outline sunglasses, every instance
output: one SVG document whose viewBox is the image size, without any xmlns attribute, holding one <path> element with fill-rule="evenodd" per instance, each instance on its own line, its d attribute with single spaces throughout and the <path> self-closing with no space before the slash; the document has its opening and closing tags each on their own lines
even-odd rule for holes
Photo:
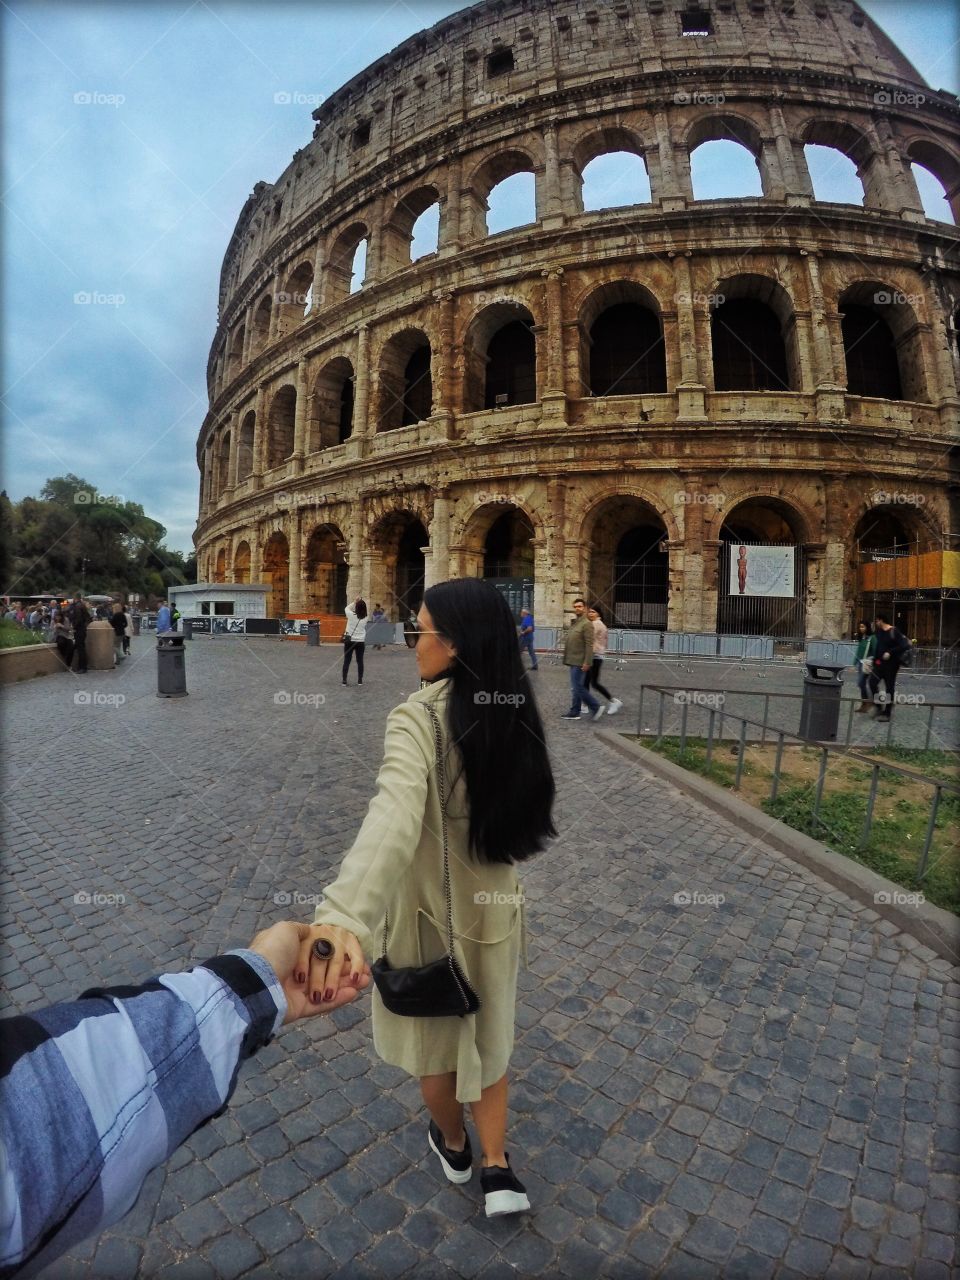
<svg viewBox="0 0 960 1280">
<path fill-rule="evenodd" d="M 417 620 L 410 626 L 410 632 L 414 639 L 414 643 L 418 642 L 420 637 L 426 635 L 444 635 L 441 631 L 425 629 L 421 626 Z"/>
</svg>

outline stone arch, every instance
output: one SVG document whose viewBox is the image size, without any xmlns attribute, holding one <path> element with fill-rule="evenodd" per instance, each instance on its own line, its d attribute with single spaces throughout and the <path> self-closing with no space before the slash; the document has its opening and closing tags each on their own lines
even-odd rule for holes
<svg viewBox="0 0 960 1280">
<path fill-rule="evenodd" d="M 251 552 L 250 543 L 244 539 L 239 542 L 236 548 L 233 559 L 233 580 L 235 584 L 249 584 L 251 567 Z"/>
<path fill-rule="evenodd" d="M 460 576 L 497 577 L 534 577 L 536 546 L 542 545 L 545 535 L 542 517 L 532 504 L 517 496 L 496 495 L 492 497 L 482 496 L 459 518 L 453 545 L 459 560 Z"/>
<path fill-rule="evenodd" d="M 261 299 L 254 312 L 252 324 L 252 331 L 250 349 L 251 359 L 263 351 L 269 342 L 272 310 L 272 302 L 270 296 L 266 296 Z"/>
<path fill-rule="evenodd" d="M 655 394 L 667 391 L 666 361 L 660 303 L 654 294 L 638 281 L 621 279 L 589 287 L 583 296 L 578 309 L 580 344 L 580 375 L 585 394 L 594 396 Z"/>
<path fill-rule="evenodd" d="M 267 617 L 283 618 L 289 610 L 289 544 L 286 536 L 280 529 L 270 533 L 263 546 L 262 555 L 262 580 L 269 588 L 267 600 Z"/>
<path fill-rule="evenodd" d="M 838 299 L 849 394 L 922 402 L 928 402 L 927 377 L 919 320 L 914 305 L 921 300 L 921 294 L 909 294 L 888 283 L 872 280 L 862 280 L 848 284 Z"/>
<path fill-rule="evenodd" d="M 427 526 L 420 514 L 409 507 L 394 506 L 372 521 L 368 542 L 372 552 L 370 568 L 370 590 L 372 598 L 382 603 L 388 615 L 404 621 L 419 609 L 423 597 L 425 577 L 425 557 L 422 549 L 430 544 Z"/>
<path fill-rule="evenodd" d="M 243 352 L 245 343 L 246 331 L 245 323 L 241 321 L 233 330 L 230 336 L 224 370 L 225 376 L 229 381 L 238 374 L 243 364 Z"/>
<path fill-rule="evenodd" d="M 532 151 L 514 147 L 508 147 L 484 158 L 474 169 L 465 184 L 465 224 L 462 229 L 464 239 L 472 240 L 485 238 L 488 234 L 487 214 L 489 207 L 489 198 L 493 190 L 507 179 L 521 173 L 532 173 L 535 177 L 535 207 L 532 221 L 536 221 L 540 215 L 541 202 L 539 172 L 540 166 Z M 528 225 L 524 222 L 516 225 Z"/>
<path fill-rule="evenodd" d="M 918 165 L 929 172 L 941 185 L 955 225 L 960 225 L 960 160 L 954 152 L 941 144 L 927 138 L 915 138 L 908 143 L 905 150 L 908 162 L 912 165 Z"/>
<path fill-rule="evenodd" d="M 352 435 L 355 397 L 355 378 L 353 364 L 344 354 L 333 358 L 318 373 L 310 400 L 308 421 L 309 437 L 308 450 L 312 452 L 337 445 L 346 441 Z"/>
<path fill-rule="evenodd" d="M 463 342 L 464 375 L 463 380 L 464 412 L 537 402 L 538 396 L 538 355 L 534 316 L 526 304 L 506 299 L 486 305 L 467 324 Z"/>
<path fill-rule="evenodd" d="M 253 410 L 249 410 L 242 418 L 239 430 L 237 452 L 237 477 L 238 483 L 246 479 L 252 474 L 254 463 L 254 448 L 256 415 Z"/>
<path fill-rule="evenodd" d="M 304 319 L 313 299 L 313 263 L 304 259 L 288 271 L 282 290 L 276 300 L 279 309 L 277 333 L 282 336 L 297 327 Z"/>
<path fill-rule="evenodd" d="M 855 167 L 862 190 L 862 205 L 881 208 L 897 203 L 884 193 L 884 174 L 877 155 L 865 133 L 847 121 L 829 117 L 815 117 L 804 122 L 799 128 L 798 133 L 801 143 L 804 147 L 813 145 L 832 149 L 847 157 Z M 815 199 L 824 199 L 822 195 L 814 191 Z"/>
<path fill-rule="evenodd" d="M 361 243 L 369 241 L 370 229 L 365 222 L 355 221 L 339 232 L 335 237 L 330 248 L 326 264 L 323 296 L 324 306 L 343 300 L 350 296 L 356 256 Z"/>
<path fill-rule="evenodd" d="M 718 391 L 799 391 L 802 387 L 802 375 L 793 299 L 784 286 L 774 278 L 756 273 L 742 273 L 719 280 L 711 292 L 711 339 L 714 388 Z"/>
<path fill-rule="evenodd" d="M 760 486 L 752 491 L 728 496 L 718 534 L 720 541 L 716 630 L 722 634 L 736 633 L 798 639 L 806 637 L 811 572 L 812 550 L 809 544 L 822 542 L 822 521 L 792 497 L 786 498 L 778 491 Z M 755 590 L 751 587 L 750 546 L 793 548 L 793 582 L 786 584 L 793 590 L 791 595 L 760 593 L 765 581 L 763 571 L 768 565 L 766 552 L 760 561 Z"/>
<path fill-rule="evenodd" d="M 711 112 L 692 121 L 685 133 L 684 142 L 689 160 L 694 199 L 698 199 L 694 177 L 694 153 L 705 144 L 717 142 L 736 143 L 752 156 L 758 171 L 762 196 L 768 197 L 776 195 L 774 176 L 770 171 L 765 160 L 760 130 L 754 121 L 747 117 L 729 112 Z M 739 198 L 755 196 L 754 192 L 737 192 L 726 198 Z"/>
<path fill-rule="evenodd" d="M 408 327 L 394 334 L 383 343 L 379 360 L 376 413 L 376 431 L 381 432 L 416 423 L 430 417 L 433 405 L 432 352 L 429 338 L 421 328 Z"/>
<path fill-rule="evenodd" d="M 267 420 L 267 449 L 266 470 L 279 466 L 292 454 L 294 449 L 297 394 L 296 388 L 289 383 L 278 389 L 273 396 Z"/>
<path fill-rule="evenodd" d="M 384 271 L 388 272 L 400 269 L 411 264 L 414 229 L 418 221 L 427 211 L 440 202 L 441 194 L 437 186 L 429 183 L 417 187 L 399 197 L 382 230 L 383 244 L 381 264 Z"/>
<path fill-rule="evenodd" d="M 571 148 L 571 157 L 576 178 L 574 197 L 574 207 L 577 212 L 583 212 L 589 203 L 592 208 L 602 208 L 617 207 L 621 204 L 647 203 L 656 198 L 646 163 L 646 147 L 641 137 L 635 130 L 619 125 L 609 125 L 591 130 L 580 137 Z M 639 201 L 626 201 L 600 205 L 584 199 L 585 171 L 596 160 L 609 155 L 634 157 L 640 163 L 649 192 L 643 191 Z"/>
<path fill-rule="evenodd" d="M 303 597 L 306 612 L 341 614 L 346 607 L 348 566 L 345 553 L 347 544 L 339 527 L 330 523 L 324 523 L 315 527 L 306 539 L 303 557 Z"/>
<path fill-rule="evenodd" d="M 669 586 L 669 555 L 666 545 L 675 522 L 671 513 L 661 510 L 659 502 L 650 495 L 631 492 L 628 486 L 613 485 L 593 498 L 580 520 L 580 542 L 585 554 L 585 596 L 589 603 L 599 603 L 608 626 L 638 628 L 666 629 L 668 620 Z"/>
<path fill-rule="evenodd" d="M 227 552 L 225 547 L 221 546 L 217 551 L 213 576 L 213 581 L 217 583 L 225 583 L 227 580 Z"/>
</svg>

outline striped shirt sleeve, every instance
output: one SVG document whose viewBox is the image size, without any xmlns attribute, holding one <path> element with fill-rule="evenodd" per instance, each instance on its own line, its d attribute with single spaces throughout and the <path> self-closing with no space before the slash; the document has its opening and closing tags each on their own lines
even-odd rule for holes
<svg viewBox="0 0 960 1280">
<path fill-rule="evenodd" d="M 118 1220 L 131 1208 L 149 1171 L 164 1161 L 199 1126 L 223 1108 L 234 1090 L 240 1062 L 273 1037 L 286 1015 L 286 997 L 272 967 L 257 953 L 241 949 L 211 959 L 189 972 L 162 975 L 139 986 L 92 989 L 71 1001 L 0 1022 L 0 1278 L 28 1263 L 35 1272 L 83 1238 Z"/>
</svg>

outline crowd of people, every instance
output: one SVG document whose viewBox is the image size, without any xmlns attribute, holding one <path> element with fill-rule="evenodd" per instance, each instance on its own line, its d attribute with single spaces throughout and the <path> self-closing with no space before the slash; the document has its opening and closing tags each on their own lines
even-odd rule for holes
<svg viewBox="0 0 960 1280">
<path fill-rule="evenodd" d="M 133 632 L 132 618 L 121 602 L 91 604 L 78 591 L 72 599 L 58 600 L 54 597 L 48 602 L 35 602 L 25 605 L 21 602 L 11 602 L 4 612 L 4 619 L 33 632 L 46 642 L 55 644 L 65 666 L 79 674 L 87 673 L 87 631 L 92 620 L 108 621 L 114 633 L 114 666 L 130 655 L 130 643 Z"/>
</svg>

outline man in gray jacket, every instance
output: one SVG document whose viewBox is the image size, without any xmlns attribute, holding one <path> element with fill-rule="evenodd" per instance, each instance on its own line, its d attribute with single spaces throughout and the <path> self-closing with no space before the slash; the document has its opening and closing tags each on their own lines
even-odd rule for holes
<svg viewBox="0 0 960 1280">
<path fill-rule="evenodd" d="M 585 600 L 578 598 L 573 603 L 575 616 L 567 630 L 564 647 L 563 663 L 569 667 L 572 699 L 570 709 L 561 717 L 566 720 L 580 720 L 581 703 L 585 703 L 594 720 L 598 720 L 603 713 L 603 707 L 588 689 L 584 689 L 584 676 L 592 668 L 594 627 L 587 616 Z"/>
</svg>

